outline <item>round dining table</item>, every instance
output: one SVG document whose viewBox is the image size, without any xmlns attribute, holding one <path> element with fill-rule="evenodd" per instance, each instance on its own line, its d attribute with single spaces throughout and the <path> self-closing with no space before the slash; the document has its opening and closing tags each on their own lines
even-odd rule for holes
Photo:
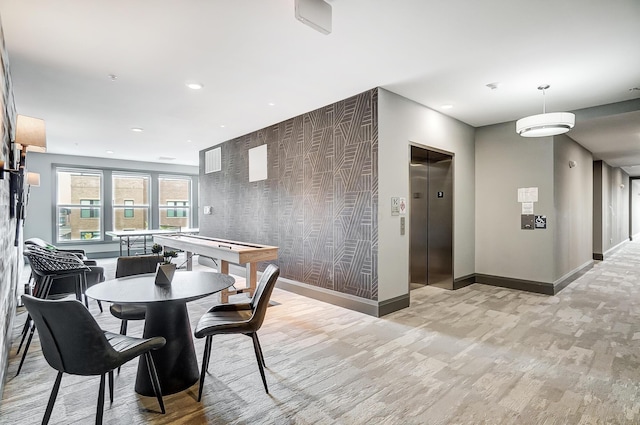
<svg viewBox="0 0 640 425">
<path fill-rule="evenodd" d="M 199 380 L 199 372 L 187 307 L 187 302 L 199 299 L 220 291 L 235 284 L 235 279 L 229 275 L 205 271 L 179 271 L 174 274 L 171 284 L 165 285 L 155 285 L 155 273 L 131 276 L 104 281 L 87 289 L 85 295 L 96 300 L 122 304 L 144 304 L 147 308 L 143 334 L 144 338 L 163 336 L 167 341 L 164 347 L 152 353 L 163 395 L 173 394 L 186 389 Z M 136 393 L 147 396 L 155 396 L 150 379 L 145 358 L 140 357 L 135 386 Z"/>
</svg>

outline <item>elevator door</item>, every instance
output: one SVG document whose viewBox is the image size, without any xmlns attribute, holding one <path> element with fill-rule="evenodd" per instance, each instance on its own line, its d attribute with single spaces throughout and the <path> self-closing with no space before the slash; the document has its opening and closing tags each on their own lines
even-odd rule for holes
<svg viewBox="0 0 640 425">
<path fill-rule="evenodd" d="M 452 232 L 453 222 L 453 187 L 452 156 L 412 146 L 410 169 L 411 202 L 409 211 L 410 217 L 410 282 L 412 288 L 427 285 L 433 285 L 453 290 Z"/>
</svg>

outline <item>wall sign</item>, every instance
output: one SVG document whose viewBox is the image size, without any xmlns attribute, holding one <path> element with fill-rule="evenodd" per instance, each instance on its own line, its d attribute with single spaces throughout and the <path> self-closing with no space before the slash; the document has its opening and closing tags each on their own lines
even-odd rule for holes
<svg viewBox="0 0 640 425">
<path fill-rule="evenodd" d="M 534 215 L 527 214 L 523 214 L 522 216 L 521 214 L 521 229 L 526 230 L 534 230 Z"/>
<path fill-rule="evenodd" d="M 538 229 L 546 229 L 547 227 L 547 219 L 545 215 L 535 215 L 535 228 Z"/>
</svg>

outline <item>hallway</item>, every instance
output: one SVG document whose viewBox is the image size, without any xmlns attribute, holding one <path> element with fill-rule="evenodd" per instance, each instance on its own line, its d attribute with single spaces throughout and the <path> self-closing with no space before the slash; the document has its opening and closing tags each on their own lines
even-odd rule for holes
<svg viewBox="0 0 640 425">
<path fill-rule="evenodd" d="M 426 287 L 412 291 L 410 307 L 379 319 L 276 289 L 260 336 L 267 366 L 266 374 L 271 394 L 264 393 L 249 339 L 235 336 L 216 337 L 202 403 L 196 403 L 197 385 L 182 393 L 166 396 L 167 415 L 158 414 L 154 399 L 136 395 L 133 390 L 136 362 L 128 363 L 117 378 L 114 404 L 105 403 L 105 424 L 567 424 L 640 424 L 640 242 L 628 242 L 554 297 L 477 284 L 455 291 Z M 43 360 L 36 338 L 20 376 L 14 377 L 20 358 L 14 354 L 19 341 L 14 341 L 0 413 L 1 424 L 38 424 L 41 420 L 56 373 Z M 64 375 L 51 423 L 93 423 L 99 379 Z M 107 312 L 100 314 L 94 302 L 90 307 L 102 327 L 116 332 L 120 323 Z M 211 297 L 188 304 L 192 325 L 214 301 Z M 21 308 L 14 325 L 14 340 L 18 336 L 26 314 Z M 131 322 L 129 334 L 140 336 L 143 324 Z M 200 358 L 205 342 L 196 339 L 196 352 Z"/>
</svg>

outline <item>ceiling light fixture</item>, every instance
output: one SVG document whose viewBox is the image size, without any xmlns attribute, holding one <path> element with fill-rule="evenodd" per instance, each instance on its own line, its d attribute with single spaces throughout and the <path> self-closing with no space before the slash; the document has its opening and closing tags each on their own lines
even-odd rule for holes
<svg viewBox="0 0 640 425">
<path fill-rule="evenodd" d="M 189 82 L 191 83 L 186 83 L 186 86 L 191 89 L 194 90 L 199 90 L 203 88 L 204 87 L 202 84 L 194 82 Z"/>
<path fill-rule="evenodd" d="M 521 119 L 516 122 L 516 132 L 523 137 L 543 137 L 564 134 L 573 128 L 575 124 L 575 115 L 572 113 L 564 112 L 546 113 L 545 90 L 549 89 L 550 85 L 542 85 L 537 88 L 543 92 L 543 113 L 526 117 Z"/>
<path fill-rule="evenodd" d="M 137 132 L 143 132 L 143 129 L 141 128 L 135 127 L 130 129 L 132 130 L 130 131 Z"/>
<path fill-rule="evenodd" d="M 453 105 L 449 104 L 444 104 L 446 105 L 442 105 L 441 108 L 442 109 L 452 109 L 453 107 Z"/>
</svg>

